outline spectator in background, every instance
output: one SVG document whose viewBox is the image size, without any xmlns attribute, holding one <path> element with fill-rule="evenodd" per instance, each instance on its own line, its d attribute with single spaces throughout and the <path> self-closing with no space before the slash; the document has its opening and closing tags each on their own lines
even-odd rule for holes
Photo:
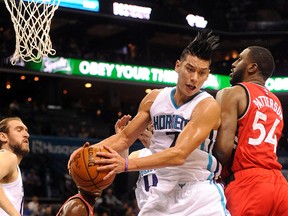
<svg viewBox="0 0 288 216">
<path fill-rule="evenodd" d="M 23 216 L 31 216 L 32 215 L 32 211 L 28 208 L 28 203 L 25 199 L 24 201 L 24 207 L 23 212 Z"/>
<path fill-rule="evenodd" d="M 20 111 L 20 107 L 18 102 L 17 100 L 13 100 L 9 105 L 9 115 L 12 116 L 19 116 Z"/>
<path fill-rule="evenodd" d="M 105 204 L 108 209 L 110 209 L 111 213 L 113 213 L 113 215 L 119 215 L 122 211 L 123 213 L 123 205 L 122 201 L 121 201 L 114 195 L 113 190 L 111 187 L 109 189 L 108 187 L 106 191 L 105 189 L 105 194 L 103 195 L 103 199 Z"/>
<path fill-rule="evenodd" d="M 40 204 L 39 203 L 39 197 L 37 196 L 32 196 L 32 198 L 30 202 L 28 202 L 28 206 L 27 206 L 29 210 L 30 210 L 32 214 L 38 215 L 39 213 Z"/>
<path fill-rule="evenodd" d="M 53 208 L 51 204 L 46 204 L 45 207 L 44 205 L 41 213 L 40 216 L 55 216 L 55 213 L 53 212 Z"/>
<path fill-rule="evenodd" d="M 24 184 L 26 184 L 25 185 L 27 196 L 31 196 L 35 195 L 39 196 L 41 192 L 41 187 L 42 185 L 40 177 L 36 172 L 36 171 L 33 167 L 26 176 Z"/>
</svg>

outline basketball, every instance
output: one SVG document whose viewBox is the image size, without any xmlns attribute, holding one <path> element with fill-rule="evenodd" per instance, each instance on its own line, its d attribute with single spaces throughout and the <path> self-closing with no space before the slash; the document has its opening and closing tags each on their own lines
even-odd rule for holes
<svg viewBox="0 0 288 216">
<path fill-rule="evenodd" d="M 101 171 L 97 171 L 97 167 L 102 166 L 93 162 L 96 160 L 100 160 L 103 158 L 96 155 L 97 152 L 103 152 L 103 151 L 107 152 L 107 150 L 102 147 L 97 146 L 84 146 L 78 149 L 75 154 L 72 155 L 70 161 L 70 168 L 69 170 L 70 174 L 77 186 L 88 192 L 99 192 L 99 190 L 103 190 L 112 184 L 115 177 L 115 174 L 108 179 L 104 180 L 102 179 L 108 174 L 110 170 Z"/>
</svg>

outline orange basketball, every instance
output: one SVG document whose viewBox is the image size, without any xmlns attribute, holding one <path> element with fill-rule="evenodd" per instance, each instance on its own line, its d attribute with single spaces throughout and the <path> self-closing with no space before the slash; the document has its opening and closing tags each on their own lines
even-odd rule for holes
<svg viewBox="0 0 288 216">
<path fill-rule="evenodd" d="M 78 149 L 76 153 L 70 157 L 70 167 L 69 172 L 77 186 L 82 188 L 83 190 L 91 192 L 97 192 L 106 188 L 111 185 L 116 175 L 111 176 L 109 179 L 103 180 L 104 177 L 108 174 L 109 170 L 101 171 L 97 171 L 97 167 L 102 165 L 95 164 L 93 160 L 101 160 L 102 157 L 97 156 L 96 153 L 99 152 L 108 151 L 102 147 L 97 146 L 84 146 Z"/>
</svg>

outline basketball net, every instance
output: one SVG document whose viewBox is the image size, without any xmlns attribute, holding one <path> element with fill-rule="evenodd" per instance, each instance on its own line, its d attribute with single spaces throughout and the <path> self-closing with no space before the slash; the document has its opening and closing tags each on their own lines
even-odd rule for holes
<svg viewBox="0 0 288 216">
<path fill-rule="evenodd" d="M 15 51 L 13 55 L 10 60 L 12 65 L 15 65 L 17 61 L 21 58 L 28 63 L 28 61 L 41 62 L 42 60 L 43 56 L 55 55 L 56 51 L 52 47 L 52 43 L 49 35 L 51 23 L 54 13 L 59 7 L 60 0 L 30 0 L 26 2 L 22 0 L 4 0 L 7 8 L 11 15 L 11 19 L 13 23 L 14 27 L 16 40 Z"/>
</svg>

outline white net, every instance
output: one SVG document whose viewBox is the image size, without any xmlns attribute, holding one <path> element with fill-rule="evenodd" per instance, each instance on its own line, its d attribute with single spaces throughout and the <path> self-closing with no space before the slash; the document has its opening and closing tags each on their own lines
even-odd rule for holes
<svg viewBox="0 0 288 216">
<path fill-rule="evenodd" d="M 52 47 L 52 43 L 49 35 L 51 23 L 54 13 L 59 7 L 60 0 L 29 0 L 24 2 L 23 0 L 4 0 L 7 8 L 11 15 L 11 19 L 13 23 L 15 32 L 16 42 L 15 47 L 15 51 L 13 55 L 10 60 L 11 64 L 15 65 L 17 61 L 21 58 L 25 61 L 29 61 L 40 62 L 44 56 L 55 55 L 56 51 Z"/>
</svg>

